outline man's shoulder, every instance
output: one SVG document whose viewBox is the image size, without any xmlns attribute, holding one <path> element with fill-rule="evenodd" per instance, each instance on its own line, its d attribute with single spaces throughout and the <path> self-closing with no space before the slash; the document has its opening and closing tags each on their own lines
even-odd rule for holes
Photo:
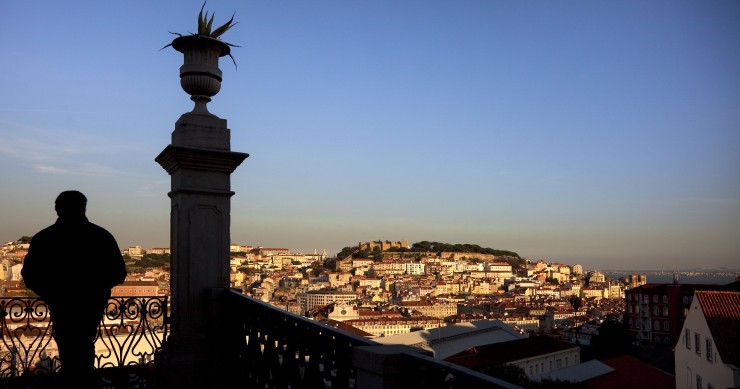
<svg viewBox="0 0 740 389">
<path fill-rule="evenodd" d="M 32 238 L 31 242 L 32 244 L 34 240 L 38 240 L 43 239 L 48 236 L 54 234 L 58 228 L 57 224 L 53 224 L 37 232 Z"/>
<path fill-rule="evenodd" d="M 102 232 L 109 233 L 110 233 L 107 229 L 97 224 L 90 222 L 89 221 L 89 225 L 90 227 Z"/>
<path fill-rule="evenodd" d="M 112 238 L 114 236 L 107 229 L 101 226 L 94 223 L 89 223 L 89 228 L 99 234 L 108 236 Z"/>
</svg>

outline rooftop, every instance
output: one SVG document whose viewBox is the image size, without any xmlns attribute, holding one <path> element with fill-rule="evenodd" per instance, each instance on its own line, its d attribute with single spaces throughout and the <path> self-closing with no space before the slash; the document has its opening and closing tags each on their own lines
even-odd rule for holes
<svg viewBox="0 0 740 389">
<path fill-rule="evenodd" d="M 695 295 L 698 300 L 715 343 L 718 351 L 724 363 L 740 366 L 740 333 L 737 332 L 740 327 L 740 292 L 732 291 L 696 291 Z"/>
</svg>

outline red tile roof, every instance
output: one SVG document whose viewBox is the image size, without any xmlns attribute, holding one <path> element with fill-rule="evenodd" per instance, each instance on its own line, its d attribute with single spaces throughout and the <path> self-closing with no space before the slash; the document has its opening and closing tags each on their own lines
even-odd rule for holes
<svg viewBox="0 0 740 389">
<path fill-rule="evenodd" d="M 346 323 L 330 319 L 326 319 L 321 321 L 330 326 L 355 335 L 363 337 L 368 338 L 368 339 L 374 337 L 374 335 Z"/>
<path fill-rule="evenodd" d="M 632 388 L 671 389 L 675 388 L 675 377 L 633 357 L 628 355 L 622 355 L 600 361 L 616 370 L 607 374 L 582 382 L 586 389 L 627 389 Z"/>
<path fill-rule="evenodd" d="M 446 361 L 476 370 L 485 365 L 495 366 L 532 357 L 575 348 L 578 348 L 578 346 L 547 336 L 537 336 L 521 339 L 479 346 L 472 348 L 449 357 L 445 359 Z"/>
<path fill-rule="evenodd" d="M 711 333 L 714 342 L 723 362 L 726 364 L 740 365 L 740 326 L 740 292 L 732 291 L 696 291 L 695 294 L 700 304 Z"/>
</svg>

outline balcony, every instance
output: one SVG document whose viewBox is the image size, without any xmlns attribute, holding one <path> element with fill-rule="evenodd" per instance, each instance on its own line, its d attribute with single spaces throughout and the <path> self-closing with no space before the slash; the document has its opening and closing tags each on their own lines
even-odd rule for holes
<svg viewBox="0 0 740 389">
<path fill-rule="evenodd" d="M 111 297 L 100 325 L 96 341 L 97 358 L 95 362 L 100 377 L 101 387 L 125 387 L 136 382 L 139 388 L 154 387 L 154 358 L 168 334 L 167 297 Z M 52 386 L 60 368 L 55 342 L 52 338 L 53 323 L 46 305 L 40 298 L 0 298 L 0 388 L 44 388 Z"/>
<path fill-rule="evenodd" d="M 285 311 L 243 295 L 239 291 L 228 290 L 220 296 L 228 312 L 223 323 L 229 342 L 226 371 L 231 382 L 239 383 L 238 387 L 285 388 L 519 388 L 513 384 L 449 363 L 435 359 L 424 351 L 409 347 L 383 345 Z M 159 377 L 156 358 L 168 335 L 167 299 L 163 297 L 117 297 L 111 299 L 104 319 L 101 323 L 98 341 L 100 351 L 96 362 L 102 388 L 169 388 Z M 51 388 L 60 366 L 56 358 L 46 356 L 54 353 L 54 346 L 50 334 L 53 326 L 43 301 L 31 298 L 1 298 L 0 305 L 2 336 L 2 357 L 0 361 L 0 388 Z"/>
</svg>

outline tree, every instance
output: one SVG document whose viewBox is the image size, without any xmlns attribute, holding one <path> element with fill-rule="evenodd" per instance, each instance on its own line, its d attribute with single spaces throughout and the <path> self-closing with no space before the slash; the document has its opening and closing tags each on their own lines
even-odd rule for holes
<svg viewBox="0 0 740 389">
<path fill-rule="evenodd" d="M 582 298 L 576 295 L 572 295 L 569 297 L 569 301 L 574 310 L 578 310 L 582 305 Z"/>
<path fill-rule="evenodd" d="M 32 237 L 28 236 L 22 236 L 18 241 L 19 243 L 30 244 Z"/>
<path fill-rule="evenodd" d="M 358 250 L 358 247 L 344 247 L 336 256 L 337 260 L 341 260 L 348 257 L 352 256 L 354 252 Z"/>
<path fill-rule="evenodd" d="M 260 270 L 254 268 L 248 267 L 239 267 L 237 270 L 242 273 L 249 275 L 261 273 Z"/>
<path fill-rule="evenodd" d="M 316 277 L 326 270 L 323 265 L 320 261 L 314 261 L 310 266 L 310 270 L 311 268 L 310 274 L 315 277 Z"/>
<path fill-rule="evenodd" d="M 591 343 L 595 348 L 600 358 L 605 358 L 632 352 L 632 344 L 634 337 L 629 328 L 625 323 L 614 316 L 608 316 L 598 329 L 598 335 L 593 336 Z"/>
<path fill-rule="evenodd" d="M 336 259 L 332 258 L 329 258 L 324 261 L 324 267 L 329 270 L 334 271 L 336 270 Z"/>
</svg>

